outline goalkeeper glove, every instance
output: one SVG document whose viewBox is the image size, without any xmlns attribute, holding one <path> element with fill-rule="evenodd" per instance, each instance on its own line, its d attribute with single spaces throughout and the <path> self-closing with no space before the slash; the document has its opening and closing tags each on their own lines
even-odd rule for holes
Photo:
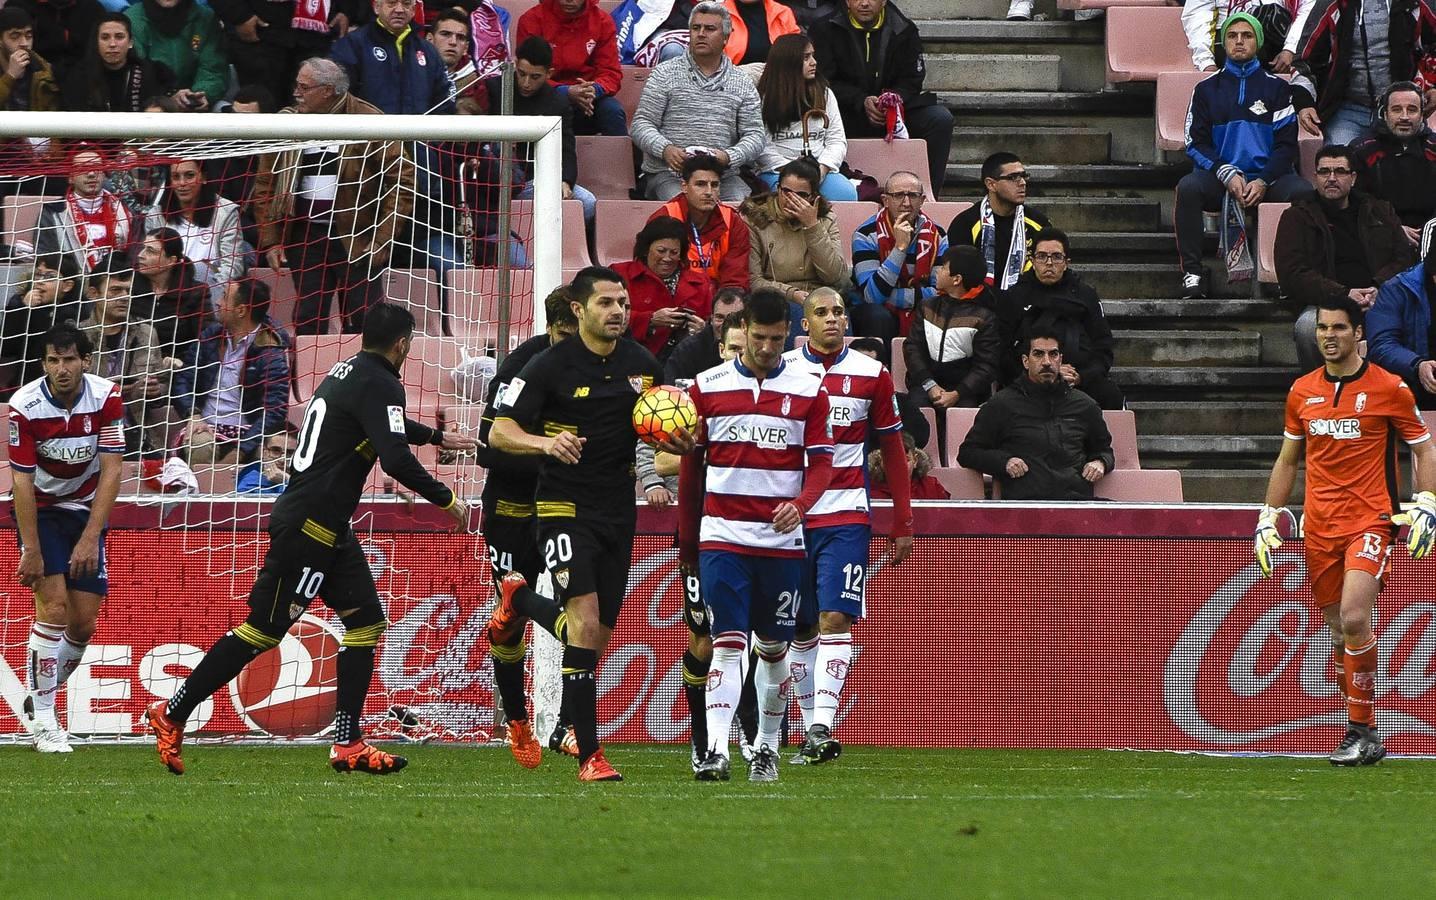
<svg viewBox="0 0 1436 900">
<path fill-rule="evenodd" d="M 1413 559 L 1421 560 L 1428 555 L 1436 542 L 1436 495 L 1429 491 L 1423 491 L 1413 496 L 1414 506 L 1410 511 L 1393 516 L 1392 521 L 1395 525 L 1409 524 L 1410 528 L 1407 538 L 1408 551 Z"/>
<path fill-rule="evenodd" d="M 1260 514 L 1254 538 L 1254 551 L 1263 577 L 1269 577 L 1272 573 L 1272 552 L 1284 544 L 1279 532 L 1278 521 L 1284 509 L 1264 506 Z"/>
</svg>

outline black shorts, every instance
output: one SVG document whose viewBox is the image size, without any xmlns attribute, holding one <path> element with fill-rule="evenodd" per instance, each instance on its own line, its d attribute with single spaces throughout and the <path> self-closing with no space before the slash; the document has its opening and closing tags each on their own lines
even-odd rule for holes
<svg viewBox="0 0 1436 900">
<path fill-rule="evenodd" d="M 261 620 L 279 623 L 296 621 L 316 596 L 330 609 L 344 611 L 372 606 L 378 608 L 382 617 L 382 606 L 368 562 L 358 542 L 348 530 L 338 535 L 313 527 L 311 521 L 299 525 L 271 524 L 269 547 L 248 601 L 252 610 Z"/>
<path fill-rule="evenodd" d="M 537 521 L 534 517 L 520 518 L 485 514 L 482 535 L 488 548 L 495 586 L 509 572 L 521 573 L 531 588 L 544 570 L 543 559 L 540 549 Z"/>
<path fill-rule="evenodd" d="M 701 581 L 698 575 L 690 574 L 682 574 L 684 591 L 684 621 L 691 634 L 698 637 L 710 637 L 708 611 L 703 599 L 701 589 Z"/>
<path fill-rule="evenodd" d="M 627 586 L 634 536 L 633 527 L 609 522 L 592 522 L 569 518 L 539 518 L 539 527 L 544 563 L 553 581 L 556 596 L 561 602 L 595 592 L 598 596 L 600 622 L 610 628 L 615 627 Z"/>
</svg>

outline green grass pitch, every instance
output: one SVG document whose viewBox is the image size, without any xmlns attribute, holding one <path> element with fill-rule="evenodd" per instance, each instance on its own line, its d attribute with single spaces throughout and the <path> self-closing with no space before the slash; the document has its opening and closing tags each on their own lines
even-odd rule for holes
<svg viewBox="0 0 1436 900">
<path fill-rule="evenodd" d="M 740 765 L 728 784 L 698 784 L 690 776 L 686 748 L 617 746 L 608 755 L 628 780 L 620 784 L 579 785 L 571 762 L 550 753 L 537 771 L 522 771 L 501 748 L 408 747 L 409 769 L 389 778 L 331 773 L 322 748 L 187 747 L 188 774 L 179 779 L 163 771 L 150 749 L 136 746 L 80 748 L 68 757 L 40 756 L 23 747 L 0 747 L 1 897 L 428 897 L 471 896 L 554 897 L 1220 897 L 1431 896 L 1436 893 L 1432 823 L 1436 816 L 1436 762 L 1394 759 L 1367 770 L 1336 770 L 1322 759 L 1234 758 L 1090 751 L 919 751 L 850 747 L 838 762 L 810 769 L 783 764 L 779 784 L 750 785 Z"/>
</svg>

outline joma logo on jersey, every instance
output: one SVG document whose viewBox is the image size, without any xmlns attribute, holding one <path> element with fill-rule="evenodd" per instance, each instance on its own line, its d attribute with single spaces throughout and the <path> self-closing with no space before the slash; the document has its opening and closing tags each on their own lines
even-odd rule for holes
<svg viewBox="0 0 1436 900">
<path fill-rule="evenodd" d="M 60 462 L 85 462 L 91 460 L 95 454 L 95 448 L 91 445 L 86 444 L 74 445 L 55 445 L 43 442 L 38 448 L 38 454 L 44 458 Z"/>
<path fill-rule="evenodd" d="M 1358 439 L 1362 436 L 1360 419 L 1312 419 L 1309 424 L 1309 431 L 1312 436 L 1322 436 L 1340 440 Z"/>
</svg>

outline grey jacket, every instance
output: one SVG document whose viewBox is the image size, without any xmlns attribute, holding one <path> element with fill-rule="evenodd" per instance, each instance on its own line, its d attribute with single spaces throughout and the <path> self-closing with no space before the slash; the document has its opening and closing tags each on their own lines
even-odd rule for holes
<svg viewBox="0 0 1436 900">
<path fill-rule="evenodd" d="M 681 147 L 699 146 L 722 150 L 730 156 L 730 167 L 735 168 L 757 161 L 768 140 L 761 117 L 761 103 L 754 81 L 724 56 L 717 73 L 710 78 L 699 72 L 693 64 L 691 54 L 686 53 L 654 68 L 644 88 L 630 127 L 632 141 L 643 153 L 642 172 L 650 174 L 666 171 L 667 167 L 662 158 L 663 150 L 671 144 Z"/>
</svg>

